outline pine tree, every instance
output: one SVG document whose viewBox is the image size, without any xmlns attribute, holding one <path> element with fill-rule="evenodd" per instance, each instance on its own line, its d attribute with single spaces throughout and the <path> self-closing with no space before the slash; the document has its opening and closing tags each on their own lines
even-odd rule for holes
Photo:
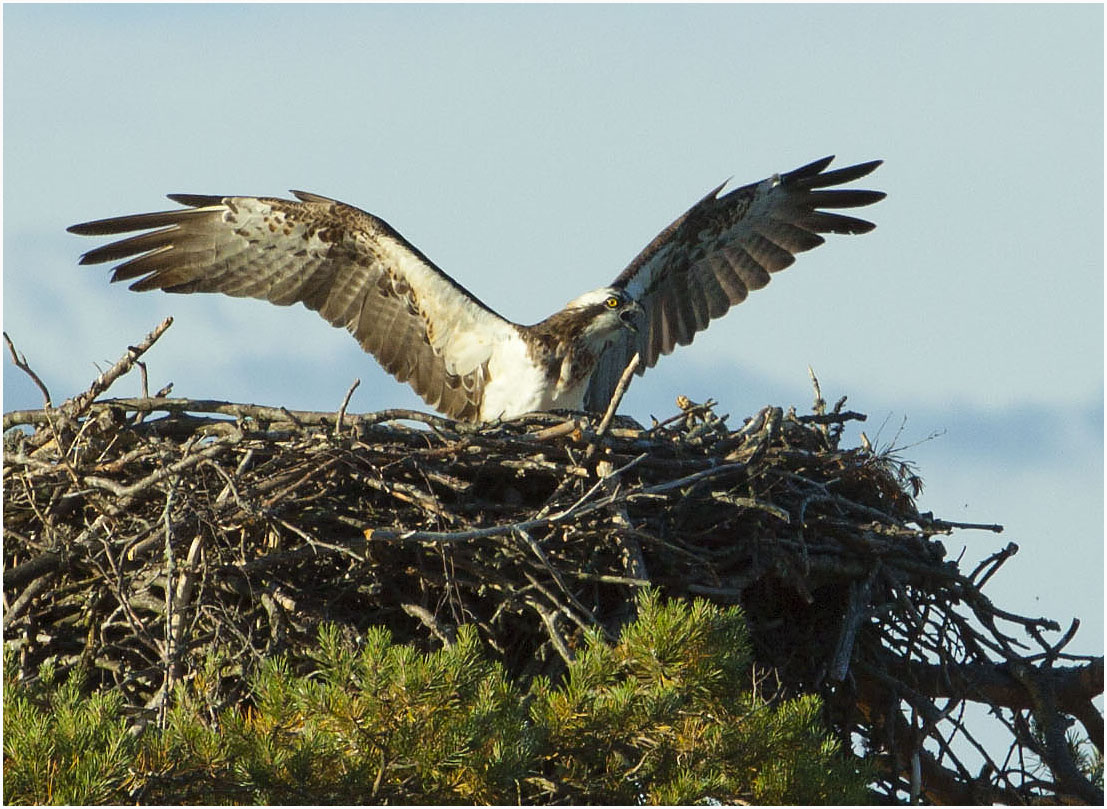
<svg viewBox="0 0 1107 809">
<path fill-rule="evenodd" d="M 9 800 L 363 801 L 846 800 L 865 779 L 820 728 L 874 769 L 869 785 L 881 801 L 964 803 L 1102 802 L 1103 656 L 1076 652 L 1079 622 L 1017 615 L 983 593 L 1019 547 L 983 548 L 984 558 L 950 558 L 943 540 L 955 531 L 1003 531 L 997 524 L 946 521 L 917 508 L 922 478 L 895 447 L 845 446 L 845 428 L 865 415 L 827 404 L 815 379 L 814 413 L 769 406 L 734 426 L 708 402 L 678 399 L 680 413 L 650 425 L 562 412 L 476 427 L 412 411 L 322 413 L 210 400 L 101 398 L 169 326 L 167 321 L 81 393 L 61 405 L 5 414 L 4 535 L 5 652 L 13 651 L 5 745 Z M 754 689 L 746 649 L 777 690 L 767 704 Z M 722 606 L 706 610 L 695 598 L 745 609 L 745 628 Z M 635 598 L 651 586 L 683 607 Z"/>
<path fill-rule="evenodd" d="M 271 660 L 253 679 L 250 708 L 209 712 L 204 675 L 179 688 L 163 729 L 150 726 L 139 739 L 129 733 L 119 698 L 96 691 L 82 698 L 75 673 L 58 685 L 47 669 L 36 685 L 21 684 L 9 676 L 5 692 L 5 800 L 9 803 L 514 803 L 681 803 L 750 801 L 760 803 L 853 803 L 865 799 L 868 772 L 821 727 L 819 700 L 810 696 L 769 705 L 752 691 L 748 638 L 740 609 L 673 600 L 665 604 L 654 591 L 639 598 L 639 615 L 615 644 L 589 633 L 562 683 L 512 681 L 481 646 L 472 627 L 461 626 L 454 644 L 428 654 L 392 641 L 389 631 L 376 627 L 356 647 L 331 626 L 321 630 L 315 669 L 298 674 L 282 659 Z"/>
</svg>

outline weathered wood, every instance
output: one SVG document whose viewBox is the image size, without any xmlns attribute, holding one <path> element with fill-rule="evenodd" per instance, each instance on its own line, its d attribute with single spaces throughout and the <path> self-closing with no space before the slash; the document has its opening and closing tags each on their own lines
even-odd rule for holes
<svg viewBox="0 0 1107 809">
<path fill-rule="evenodd" d="M 459 623 L 473 623 L 510 672 L 556 674 L 588 628 L 612 636 L 630 616 L 640 587 L 745 607 L 758 665 L 775 671 L 782 696 L 816 690 L 827 699 L 827 719 L 847 737 L 853 732 L 886 756 L 888 795 L 908 796 L 913 772 L 921 794 L 934 801 L 1090 800 L 1099 794 L 1081 775 L 1062 740 L 1068 716 L 1101 735 L 1103 718 L 1091 701 L 1103 688 L 1103 660 L 1064 652 L 1076 632 L 1044 617 L 1020 617 L 993 604 L 980 590 L 1018 550 L 1012 543 L 963 573 L 937 538 L 964 529 L 1000 530 L 998 525 L 944 521 L 915 508 L 918 476 L 892 453 L 840 446 L 843 424 L 864 416 L 827 405 L 817 387 L 813 417 L 770 406 L 732 430 L 712 403 L 679 402 L 680 413 L 646 428 L 613 415 L 543 414 L 477 427 L 410 411 L 351 414 L 348 393 L 336 414 L 181 398 L 95 399 L 142 351 L 133 348 L 88 391 L 60 406 L 5 415 L 5 424 L 35 428 L 6 434 L 4 465 L 5 642 L 19 653 L 19 676 L 31 677 L 48 657 L 63 669 L 87 663 L 100 686 L 118 689 L 143 717 L 155 721 L 170 692 L 210 650 L 224 655 L 228 701 L 241 697 L 243 678 L 271 654 L 309 662 L 320 622 L 337 623 L 355 637 L 374 624 L 388 625 L 396 638 L 429 648 L 451 642 Z M 972 701 L 1001 709 L 996 720 L 1010 735 L 1009 751 L 986 751 L 954 709 Z M 955 738 L 984 753 L 988 775 L 967 780 Z M 1024 730 L 1032 716 L 1045 735 L 1039 745 Z M 1031 751 L 1054 773 L 1029 772 Z M 904 709 L 924 719 L 918 728 L 904 721 Z"/>
</svg>

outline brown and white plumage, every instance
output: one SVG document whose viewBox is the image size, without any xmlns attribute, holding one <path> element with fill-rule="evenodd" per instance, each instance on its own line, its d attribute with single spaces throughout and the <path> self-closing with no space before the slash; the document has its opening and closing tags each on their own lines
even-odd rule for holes
<svg viewBox="0 0 1107 809">
<path fill-rule="evenodd" d="M 503 319 L 442 271 L 384 221 L 352 206 L 313 194 L 293 191 L 298 201 L 264 197 L 169 195 L 187 208 L 94 221 L 68 228 L 80 235 L 115 235 L 149 230 L 90 251 L 81 258 L 82 265 L 118 261 L 112 281 L 136 279 L 130 289 L 176 292 L 213 292 L 264 299 L 282 306 L 302 302 L 334 325 L 345 328 L 399 380 L 407 382 L 431 406 L 459 420 L 491 420 L 543 409 L 603 409 L 621 372 L 636 350 L 642 354 L 641 372 L 739 302 L 794 260 L 794 254 L 823 243 L 820 233 L 863 233 L 873 228 L 870 222 L 821 210 L 868 205 L 884 197 L 879 191 L 821 190 L 868 175 L 880 161 L 824 173 L 831 157 L 720 196 L 717 188 L 659 235 L 610 286 L 584 294 L 540 323 L 526 327 Z"/>
<path fill-rule="evenodd" d="M 770 274 L 792 265 L 796 254 L 824 244 L 822 233 L 863 234 L 876 227 L 871 222 L 823 210 L 868 206 L 886 197 L 882 192 L 851 189 L 824 190 L 867 176 L 883 162 L 873 161 L 827 172 L 832 156 L 719 196 L 722 186 L 716 188 L 659 234 L 612 283 L 625 291 L 645 309 L 644 326 L 636 333 L 622 335 L 605 353 L 593 375 L 584 402 L 586 409 L 601 409 L 610 398 L 621 373 L 635 352 L 640 352 L 639 376 L 677 346 L 691 343 L 695 334 L 770 281 Z"/>
</svg>

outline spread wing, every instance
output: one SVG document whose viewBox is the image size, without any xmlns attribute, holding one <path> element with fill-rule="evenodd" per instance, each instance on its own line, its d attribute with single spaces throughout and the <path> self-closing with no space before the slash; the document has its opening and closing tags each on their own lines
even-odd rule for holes
<svg viewBox="0 0 1107 809">
<path fill-rule="evenodd" d="M 303 192 L 293 192 L 299 201 L 272 198 L 169 195 L 187 208 L 112 218 L 71 226 L 68 231 L 83 235 L 111 235 L 147 231 L 95 249 L 82 256 L 81 265 L 126 260 L 114 268 L 112 281 L 139 279 L 129 288 L 140 291 L 156 289 L 179 293 L 210 292 L 263 299 L 282 306 L 300 302 L 336 326 L 346 328 L 396 379 L 408 382 L 429 405 L 457 419 L 476 419 L 494 345 L 515 328 L 440 270 L 381 219 L 338 201 Z"/>
<path fill-rule="evenodd" d="M 625 331 L 600 359 L 585 396 L 586 409 L 603 411 L 621 374 L 636 351 L 642 354 L 637 374 L 641 374 L 678 345 L 689 345 L 697 332 L 770 281 L 770 274 L 793 264 L 796 254 L 824 244 L 822 233 L 860 234 L 874 229 L 872 222 L 824 210 L 866 206 L 884 198 L 884 192 L 830 188 L 868 175 L 883 161 L 874 161 L 825 172 L 834 157 L 827 157 L 782 175 L 735 189 L 719 197 L 722 185 L 711 192 L 656 237 L 617 278 L 613 285 L 624 289 L 644 307 L 645 317 L 636 335 Z"/>
</svg>

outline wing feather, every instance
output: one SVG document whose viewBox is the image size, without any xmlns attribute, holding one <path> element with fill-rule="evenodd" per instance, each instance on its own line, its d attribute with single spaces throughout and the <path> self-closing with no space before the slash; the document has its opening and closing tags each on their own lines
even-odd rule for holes
<svg viewBox="0 0 1107 809">
<path fill-rule="evenodd" d="M 705 299 L 706 311 L 705 327 L 710 320 L 721 316 L 730 308 L 731 302 L 728 294 L 723 286 L 716 269 L 711 267 L 711 271 L 703 273 L 700 289 Z"/>
<path fill-rule="evenodd" d="M 806 229 L 781 218 L 771 217 L 757 228 L 759 233 L 772 241 L 781 248 L 795 252 L 800 252 L 812 249 L 824 243 L 825 239 L 817 233 Z"/>
<path fill-rule="evenodd" d="M 708 315 L 709 305 L 705 288 L 710 278 L 709 274 L 705 276 L 700 283 L 689 285 L 689 292 L 688 309 L 694 321 L 694 331 L 700 331 L 708 325 L 709 319 Z"/>
<path fill-rule="evenodd" d="M 88 251 L 81 259 L 82 265 L 119 261 L 112 274 L 112 281 L 134 280 L 130 288 L 137 291 L 158 289 L 178 293 L 213 292 L 267 300 L 280 306 L 301 302 L 336 326 L 345 328 L 397 378 L 408 382 L 427 403 L 455 418 L 477 419 L 489 361 L 496 342 L 514 334 L 514 327 L 439 269 L 380 218 L 343 203 L 314 194 L 293 191 L 299 202 L 275 198 L 174 194 L 169 197 L 187 208 L 104 219 L 72 226 L 69 232 L 95 236 L 139 233 Z"/>
<path fill-rule="evenodd" d="M 754 226 L 758 228 L 747 234 L 742 245 L 746 251 L 761 268 L 770 273 L 778 271 L 785 268 L 793 263 L 795 258 L 792 252 L 786 248 L 778 245 L 765 237 L 760 231 L 760 226 Z"/>
<path fill-rule="evenodd" d="M 883 161 L 872 161 L 828 171 L 832 155 L 780 175 L 721 194 L 720 185 L 659 234 L 614 281 L 642 305 L 645 315 L 637 334 L 626 333 L 601 356 L 585 397 L 586 409 L 604 409 L 624 368 L 636 351 L 641 354 L 639 375 L 678 345 L 687 345 L 709 322 L 746 298 L 749 292 L 766 286 L 772 274 L 793 264 L 796 254 L 823 245 L 825 233 L 860 234 L 874 229 L 873 222 L 825 210 L 864 207 L 885 198 L 884 192 L 835 187 L 869 175 Z"/>
<path fill-rule="evenodd" d="M 727 311 L 730 306 L 743 302 L 748 295 L 749 288 L 742 276 L 748 272 L 744 268 L 745 264 L 752 264 L 752 259 L 742 251 L 729 251 L 711 256 L 705 260 L 705 265 L 711 269 L 716 279 L 726 294 L 728 300 Z M 725 314 L 725 310 L 719 314 Z"/>
</svg>

